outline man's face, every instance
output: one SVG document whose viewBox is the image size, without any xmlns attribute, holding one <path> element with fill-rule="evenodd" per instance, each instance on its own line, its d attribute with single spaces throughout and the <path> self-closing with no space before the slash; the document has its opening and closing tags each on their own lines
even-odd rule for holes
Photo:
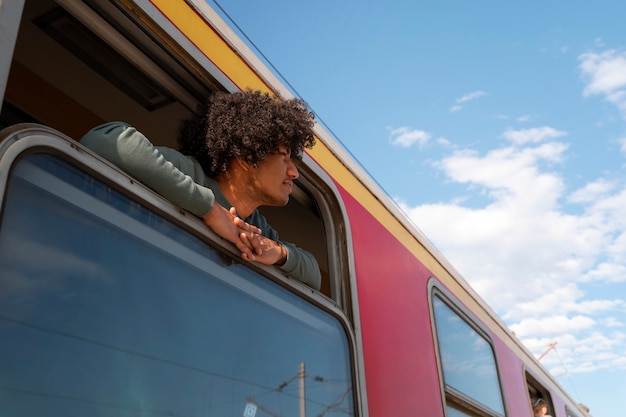
<svg viewBox="0 0 626 417">
<path fill-rule="evenodd" d="M 278 151 L 269 155 L 262 162 L 258 163 L 254 176 L 255 188 L 260 205 L 275 206 L 283 206 L 287 204 L 293 187 L 293 180 L 297 179 L 299 175 L 297 168 L 291 159 L 291 152 L 285 146 L 280 145 Z"/>
</svg>

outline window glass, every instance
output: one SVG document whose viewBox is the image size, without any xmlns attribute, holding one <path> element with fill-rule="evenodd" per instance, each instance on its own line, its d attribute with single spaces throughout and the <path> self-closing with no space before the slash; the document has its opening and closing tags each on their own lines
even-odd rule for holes
<svg viewBox="0 0 626 417">
<path fill-rule="evenodd" d="M 438 297 L 433 297 L 437 333 L 442 364 L 445 385 L 482 404 L 492 410 L 503 415 L 504 410 L 494 354 L 489 343 L 466 322 Z"/>
<path fill-rule="evenodd" d="M 298 415 L 301 404 L 309 415 L 337 412 L 353 416 L 353 402 L 349 346 L 344 328 L 336 318 L 253 271 L 224 257 L 190 234 L 68 164 L 50 156 L 41 154 L 28 156 L 16 166 L 9 183 L 0 231 L 0 400 L 3 415 L 20 416 L 212 416 L 239 416 L 266 409 L 269 415 Z"/>
</svg>

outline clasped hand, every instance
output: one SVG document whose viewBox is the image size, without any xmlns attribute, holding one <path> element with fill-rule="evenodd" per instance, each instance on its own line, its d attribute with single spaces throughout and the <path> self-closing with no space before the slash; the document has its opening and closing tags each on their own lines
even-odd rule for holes
<svg viewBox="0 0 626 417">
<path fill-rule="evenodd" d="M 281 265 L 286 261 L 287 253 L 287 249 L 279 243 L 262 235 L 262 231 L 257 227 L 246 222 L 238 216 L 234 207 L 227 210 L 219 204 L 214 203 L 210 211 L 203 217 L 203 221 L 216 233 L 225 239 L 233 243 L 241 253 L 241 257 L 246 260 L 253 261 L 268 265 L 278 264 Z"/>
</svg>

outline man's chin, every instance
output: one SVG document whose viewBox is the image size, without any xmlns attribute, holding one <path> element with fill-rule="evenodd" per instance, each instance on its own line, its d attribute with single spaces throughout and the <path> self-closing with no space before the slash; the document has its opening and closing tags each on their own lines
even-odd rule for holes
<svg viewBox="0 0 626 417">
<path fill-rule="evenodd" d="M 279 200 L 277 199 L 270 203 L 265 204 L 265 206 L 274 207 L 282 207 L 286 206 L 289 202 L 289 197 L 288 195 L 285 199 Z"/>
</svg>

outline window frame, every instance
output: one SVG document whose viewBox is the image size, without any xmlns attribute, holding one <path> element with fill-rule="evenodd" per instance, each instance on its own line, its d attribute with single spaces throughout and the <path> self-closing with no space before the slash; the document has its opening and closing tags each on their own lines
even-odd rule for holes
<svg viewBox="0 0 626 417">
<path fill-rule="evenodd" d="M 451 292 L 444 287 L 432 276 L 429 282 L 429 306 L 437 366 L 439 377 L 442 402 L 442 406 L 446 415 L 448 406 L 470 416 L 483 417 L 508 417 L 508 410 L 498 355 L 493 341 L 485 327 L 466 306 L 461 303 Z M 500 396 L 504 413 L 501 414 L 469 396 L 446 384 L 444 374 L 442 356 L 437 321 L 435 315 L 435 298 L 437 298 L 471 329 L 477 333 L 487 344 L 491 350 L 495 368 Z"/>
<path fill-rule="evenodd" d="M 0 131 L 0 228 L 3 214 L 4 200 L 6 196 L 7 185 L 13 166 L 26 156 L 35 153 L 43 153 L 55 156 L 85 172 L 156 214 L 188 232 L 226 256 L 235 259 L 239 258 L 233 246 L 226 242 L 209 229 L 201 220 L 179 208 L 129 176 L 115 166 L 56 130 L 42 125 L 25 123 L 11 126 Z M 360 347 L 360 340 L 355 333 L 353 321 L 345 306 L 300 282 L 284 276 L 276 267 L 241 261 L 245 266 L 260 273 L 270 280 L 296 294 L 311 304 L 336 318 L 344 330 L 349 348 L 350 366 L 352 380 L 354 408 L 354 416 L 365 416 L 366 403 L 364 399 L 365 381 L 363 371 L 363 360 Z M 343 291 L 348 298 L 351 288 L 347 288 Z"/>
</svg>

